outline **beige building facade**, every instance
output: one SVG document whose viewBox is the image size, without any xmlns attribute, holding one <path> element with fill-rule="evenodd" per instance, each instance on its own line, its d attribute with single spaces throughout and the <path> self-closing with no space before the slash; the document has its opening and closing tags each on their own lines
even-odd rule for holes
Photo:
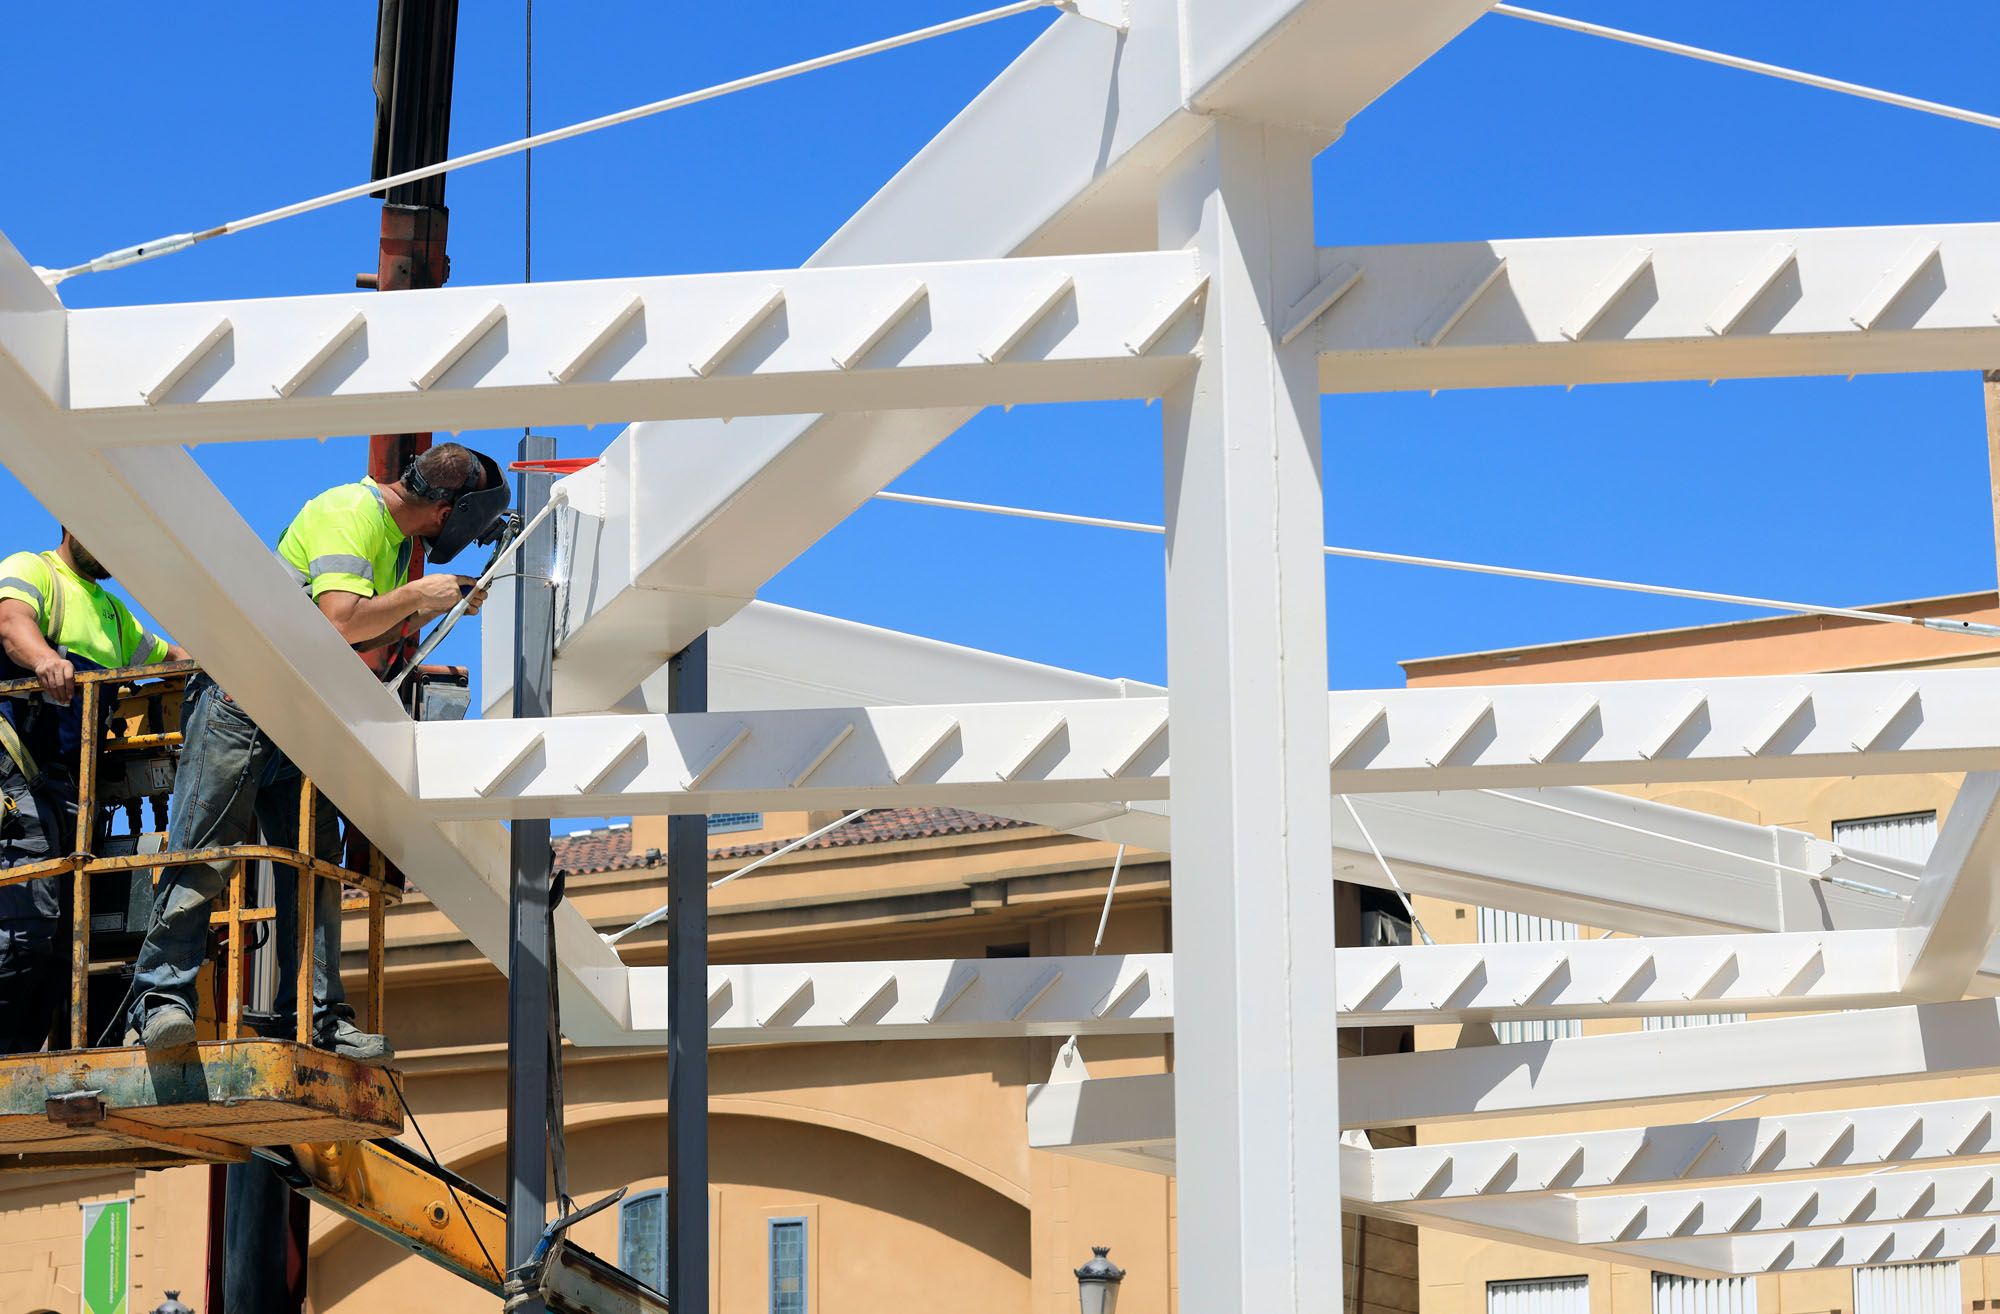
<svg viewBox="0 0 2000 1314">
<path fill-rule="evenodd" d="M 718 1049 L 712 1067 L 712 1308 L 723 1314 L 861 1314 L 942 1304 L 969 1314 L 1067 1314 L 1077 1306 L 1073 1269 L 1100 1243 L 1127 1269 L 1122 1310 L 1176 1311 L 1174 1180 L 1027 1149 L 1024 1093 L 1054 1066 L 1055 1040 L 878 1041 Z M 1116 855 L 1112 845 L 947 808 L 876 811 L 716 892 L 712 952 L 717 963 L 1087 954 Z M 1650 1272 L 1350 1217 L 1343 1233 L 1351 1314 L 1880 1314 L 1931 1314 L 1941 1303 L 1895 1304 L 1906 1288 L 1838 1272 L 1759 1278 L 1719 1291 L 1656 1293 Z M 505 993 L 498 972 L 420 895 L 389 914 L 389 1025 L 412 1109 L 441 1160 L 491 1190 L 499 1187 L 504 1155 Z M 1899 626 L 1784 618 L 1405 663 L 1411 686 L 1658 678 L 2000 663 L 2000 644 Z M 173 1286 L 202 1311 L 209 1171 L 186 1168 L 79 1178 L 15 1176 L 0 1184 L 0 1314 L 76 1314 L 83 1202 L 132 1200 L 131 1309 L 148 1310 Z M 569 1191 L 584 1202 L 626 1185 L 628 1200 L 581 1225 L 578 1240 L 641 1271 L 663 1261 L 667 1074 L 660 1050 L 567 1050 Z M 1957 777 L 1925 776 L 1688 784 L 1633 791 L 1680 806 L 1849 841 L 1916 842 L 1949 811 Z M 318 1314 L 490 1311 L 494 1298 L 317 1208 L 311 1228 L 310 1308 Z M 664 821 L 646 819 L 558 841 L 570 899 L 600 931 L 619 930 L 665 901 Z M 1170 869 L 1163 854 L 1126 853 L 1104 951 L 1171 950 Z M 709 869 L 718 878 L 833 819 L 830 813 L 715 817 Z M 1770 1094 L 1757 1108 L 1772 1113 L 1987 1094 L 1979 1081 L 1946 1079 L 1884 1090 Z M 1170 1071 L 1170 1036 L 1087 1040 L 1082 1051 L 1093 1076 Z M 1418 912 L 1440 943 L 1520 931 L 1474 907 L 1423 899 Z M 1565 1127 L 1694 1120 L 1720 1112 L 1730 1101 L 1693 1101 L 1563 1116 Z M 1953 1265 L 1951 1310 L 2000 1307 L 2000 1260 Z M 1346 1032 L 1342 1052 L 1453 1045 L 1455 1027 Z M 1424 1127 L 1424 1140 L 1550 1131 L 1548 1118 Z M 1909 603 L 1908 613 L 2000 621 L 1993 594 Z M 1357 943 L 1364 891 L 1341 887 L 1339 941 Z M 624 942 L 629 962 L 664 962 L 664 933 L 656 927 Z M 360 955 L 349 955 L 350 988 L 359 987 Z"/>
<path fill-rule="evenodd" d="M 1424 1229 L 1419 1243 L 1423 1314 L 1885 1314 L 1944 1314 L 2000 1308 L 2000 1260 L 1972 1260 L 1921 1271 L 1825 1271 L 1706 1284 L 1656 1277 L 1648 1270 L 1601 1263 Z M 1877 622 L 1794 616 L 1403 663 L 1410 687 L 1738 676 L 2000 664 L 2000 642 Z M 1959 775 L 1917 775 L 1675 784 L 1624 791 L 1673 805 L 1759 824 L 1796 828 L 1861 849 L 1921 858 L 1958 791 Z M 1424 1126 L 1419 1141 L 1445 1141 L 1700 1120 L 1722 1113 L 1740 1100 L 1661 1102 L 1628 1108 Z M 1939 1079 L 1858 1090 L 1773 1092 L 1744 1110 L 1744 1116 L 1871 1106 L 1992 1094 L 1990 1080 Z M 1419 898 L 1416 911 L 1440 944 L 1523 938 L 1594 938 L 1603 929 L 1498 915 L 1463 904 Z M 1879 608 L 1900 614 L 2000 622 L 1994 594 L 1984 592 Z M 1447 1048 L 1458 1042 L 1457 1026 L 1418 1027 L 1418 1049 Z M 1593 1034 L 1658 1025 L 1627 1020 L 1566 1026 L 1556 1034 Z M 1740 1019 L 1724 1014 L 1701 1022 L 1724 1026 Z"/>
<path fill-rule="evenodd" d="M 1176 1307 L 1173 1179 L 1027 1149 L 1025 1091 L 1051 1073 L 1057 1040 L 882 1041 L 717 1049 L 712 1060 L 712 1308 L 722 1314 L 863 1314 L 939 1306 L 964 1314 L 1068 1314 L 1078 1307 L 1073 1269 L 1102 1244 L 1126 1270 L 1121 1309 L 1170 1312 Z M 1089 954 L 1109 882 L 1115 846 L 947 808 L 876 811 L 716 892 L 710 917 L 716 963 Z M 505 989 L 497 971 L 439 911 L 415 894 L 388 915 L 388 1021 L 409 1103 L 440 1160 L 491 1191 L 500 1189 L 504 1163 Z M 171 1286 L 202 1311 L 209 1170 L 200 1167 L 75 1179 L 17 1177 L 0 1184 L 0 1314 L 77 1312 L 82 1202 L 132 1199 L 132 1310 L 149 1310 Z M 566 1049 L 568 1189 L 582 1203 L 627 1185 L 628 1199 L 577 1228 L 580 1243 L 656 1279 L 665 1244 L 667 1070 L 663 1051 Z M 348 1222 L 313 1208 L 309 1308 L 319 1314 L 490 1312 L 496 1299 Z M 559 839 L 556 859 L 570 899 L 601 932 L 618 931 L 665 902 L 665 821 L 641 818 L 631 825 Z M 1168 866 L 1163 854 L 1126 853 L 1102 952 L 1157 952 L 1171 948 Z M 1348 1220 L 1346 1244 L 1366 1269 L 1367 1314 L 1403 1314 L 1416 1308 L 1416 1237 L 1410 1228 Z M 711 880 L 831 821 L 835 814 L 793 813 L 712 818 Z M 1167 1071 L 1170 1037 L 1090 1038 L 1081 1049 L 1093 1076 Z M 622 942 L 628 962 L 664 963 L 664 928 L 654 927 Z M 1359 893 L 1349 888 L 1341 905 L 1344 937 L 1356 935 Z M 1371 1037 L 1371 1050 L 1408 1040 L 1404 1032 Z M 350 992 L 364 964 L 349 953 Z"/>
</svg>

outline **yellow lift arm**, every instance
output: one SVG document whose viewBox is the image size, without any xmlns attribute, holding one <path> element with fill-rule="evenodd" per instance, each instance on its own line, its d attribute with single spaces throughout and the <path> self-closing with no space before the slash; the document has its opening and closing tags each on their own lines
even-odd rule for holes
<svg viewBox="0 0 2000 1314">
<path fill-rule="evenodd" d="M 311 1200 L 496 1295 L 504 1295 L 504 1283 L 494 1257 L 504 1255 L 505 1206 L 482 1189 L 399 1142 L 386 1140 L 300 1145 L 259 1152 L 277 1165 L 295 1188 Z M 667 1314 L 667 1298 L 562 1236 L 562 1230 L 582 1217 L 617 1200 L 613 1197 L 550 1226 L 533 1277 L 552 1314 Z"/>
</svg>

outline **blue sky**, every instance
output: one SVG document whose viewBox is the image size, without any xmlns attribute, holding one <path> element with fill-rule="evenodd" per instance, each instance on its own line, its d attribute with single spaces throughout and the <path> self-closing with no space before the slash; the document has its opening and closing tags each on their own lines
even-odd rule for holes
<svg viewBox="0 0 2000 1314">
<path fill-rule="evenodd" d="M 1843 604 L 1991 588 L 1995 579 L 1978 380 L 1971 373 L 1326 399 L 1328 542 Z M 1358 119 L 1316 165 L 1320 238 L 1330 243 L 1991 220 L 2000 134 L 1490 16 Z M 9 16 L 17 56 L 0 91 L 0 227 L 30 260 L 52 266 L 361 181 L 369 163 L 373 5 L 202 4 L 163 22 L 158 6 L 30 7 Z M 1051 20 L 1037 14 L 541 151 L 535 157 L 534 269 L 537 280 L 792 266 L 806 256 Z M 1163 678 L 1162 558 L 1159 539 L 874 504 L 772 581 L 767 599 L 1108 675 Z M 535 124 L 550 127 L 973 10 L 979 0 L 880 0 L 865 7 L 544 3 L 535 29 Z M 1989 111 L 2000 36 L 1972 0 L 1897 7 L 1851 1 L 1637 7 L 1599 0 L 1546 0 L 1559 11 Z M 1396 659 L 1742 617 L 1739 609 L 1371 565 L 1329 566 L 1331 683 L 1343 687 L 1400 683 Z M 908 491 L 1158 521 L 1161 503 L 1158 410 L 1122 404 L 986 412 L 896 484 Z M 72 306 L 337 291 L 372 263 L 379 206 L 364 200 L 63 288 Z M 365 468 L 365 439 L 201 447 L 196 457 L 270 541 L 303 500 Z M 462 15 L 452 147 L 461 152 L 522 134 L 522 8 L 473 2 Z M 449 185 L 454 285 L 516 281 L 522 269 L 522 167 L 518 158 L 456 174 Z M 54 535 L 46 514 L 0 474 L 1 547 L 40 546 Z M 565 454 L 594 454 L 616 431 L 562 432 Z M 443 655 L 473 662 L 470 636 L 454 636 Z M 507 456 L 512 433 L 467 438 Z"/>
</svg>

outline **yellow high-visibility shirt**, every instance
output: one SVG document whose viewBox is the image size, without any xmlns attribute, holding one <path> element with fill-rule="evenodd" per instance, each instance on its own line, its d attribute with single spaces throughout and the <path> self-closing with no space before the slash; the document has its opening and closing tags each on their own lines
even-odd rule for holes
<svg viewBox="0 0 2000 1314">
<path fill-rule="evenodd" d="M 146 630 L 122 602 L 98 584 L 75 573 L 55 555 L 22 551 L 0 560 L 0 598 L 17 599 L 34 609 L 38 626 L 52 644 L 107 669 L 165 661 L 169 646 L 163 638 Z M 61 634 L 48 635 L 57 589 L 62 590 L 63 614 Z"/>
<path fill-rule="evenodd" d="M 360 482 L 334 487 L 306 503 L 280 539 L 276 553 L 315 602 L 324 591 L 341 591 L 367 598 L 390 592 L 407 582 L 411 546 L 390 515 L 378 486 L 371 477 Z"/>
</svg>

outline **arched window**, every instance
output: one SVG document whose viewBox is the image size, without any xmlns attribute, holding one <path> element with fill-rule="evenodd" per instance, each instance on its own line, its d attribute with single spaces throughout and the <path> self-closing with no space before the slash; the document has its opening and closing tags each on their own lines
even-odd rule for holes
<svg viewBox="0 0 2000 1314">
<path fill-rule="evenodd" d="M 620 1268 L 654 1290 L 664 1294 L 667 1286 L 668 1244 L 668 1191 L 661 1189 L 630 1195 L 620 1202 L 618 1254 Z"/>
</svg>

